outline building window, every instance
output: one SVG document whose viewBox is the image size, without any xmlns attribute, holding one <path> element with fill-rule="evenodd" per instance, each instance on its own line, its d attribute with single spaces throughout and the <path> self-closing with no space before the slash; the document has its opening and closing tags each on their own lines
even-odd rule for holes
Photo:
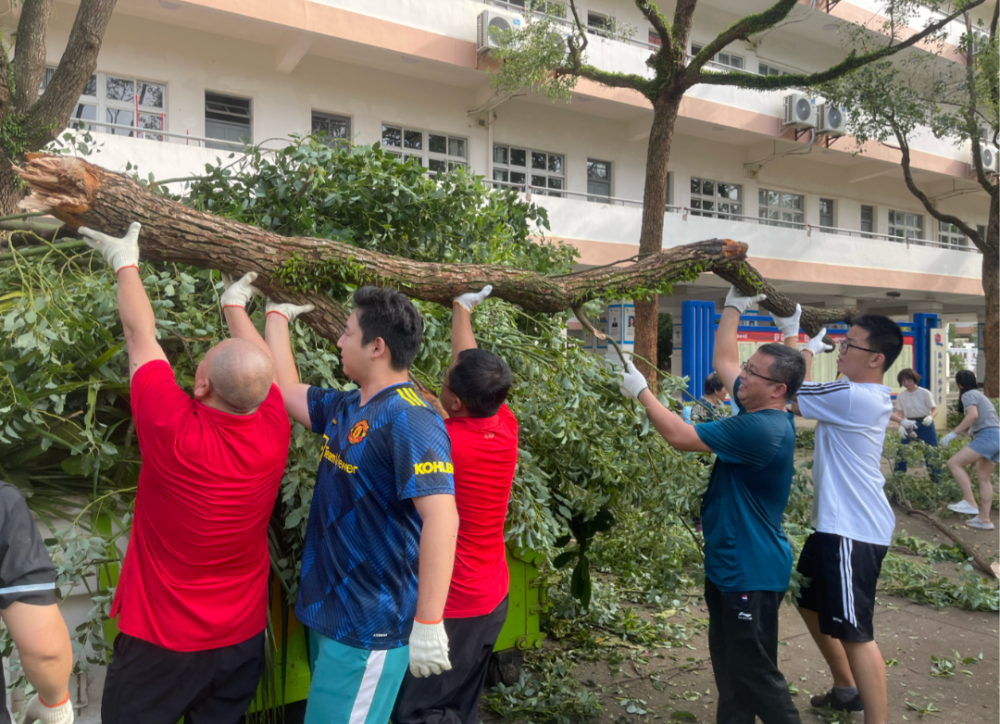
<svg viewBox="0 0 1000 724">
<path fill-rule="evenodd" d="M 332 145 L 339 141 L 349 141 L 351 137 L 351 119 L 348 117 L 313 111 L 311 118 L 312 134 L 324 133 L 319 140 L 328 145 Z"/>
<path fill-rule="evenodd" d="M 820 198 L 819 203 L 819 218 L 821 227 L 835 228 L 835 202 L 831 199 Z"/>
<path fill-rule="evenodd" d="M 673 173 L 673 172 L 668 172 L 666 179 L 665 206 L 670 206 L 672 203 Z"/>
<path fill-rule="evenodd" d="M 539 0 L 533 4 L 532 9 L 534 13 L 544 15 L 555 18 L 562 19 L 566 19 L 566 6 L 560 2 L 556 2 L 543 0 Z"/>
<path fill-rule="evenodd" d="M 765 224 L 793 228 L 797 225 L 804 225 L 804 195 L 764 189 L 759 189 L 759 217 Z"/>
<path fill-rule="evenodd" d="M 662 39 L 659 34 L 659 33 L 652 29 L 648 29 L 648 44 L 652 46 L 658 47 L 662 47 Z"/>
<path fill-rule="evenodd" d="M 562 196 L 558 191 L 565 188 L 565 172 L 564 155 L 502 145 L 493 145 L 493 180 L 522 185 L 529 181 L 534 193 L 546 193 L 543 189 L 550 189 L 547 194 L 552 196 Z"/>
<path fill-rule="evenodd" d="M 875 216 L 875 210 L 873 206 L 863 205 L 861 207 L 861 217 L 860 230 L 863 232 L 868 232 L 873 233 L 876 231 Z M 862 235 L 866 238 L 871 238 L 870 236 Z"/>
<path fill-rule="evenodd" d="M 922 215 L 890 210 L 889 212 L 888 231 L 888 236 L 893 236 L 910 239 L 923 239 L 924 220 Z"/>
<path fill-rule="evenodd" d="M 789 75 L 794 74 L 790 71 L 776 67 L 769 63 L 760 62 L 758 73 L 763 76 L 774 76 Z"/>
<path fill-rule="evenodd" d="M 602 203 L 610 203 L 611 190 L 612 176 L 612 166 L 611 162 L 588 159 L 587 164 L 588 193 L 597 195 L 592 197 L 588 195 L 588 201 L 592 201 Z"/>
<path fill-rule="evenodd" d="M 382 148 L 392 155 L 405 160 L 414 160 L 420 165 L 435 173 L 454 169 L 458 167 L 467 167 L 467 139 L 439 133 L 429 132 L 397 126 L 382 125 Z"/>
<path fill-rule="evenodd" d="M 714 63 L 738 70 L 745 70 L 745 61 L 743 57 L 726 51 L 720 51 L 712 60 Z M 695 56 L 702 50 L 704 46 L 697 44 L 692 44 L 691 49 L 691 55 Z"/>
<path fill-rule="evenodd" d="M 943 244 L 948 244 L 958 246 L 968 246 L 969 239 L 959 230 L 957 226 L 939 220 L 939 241 Z"/>
<path fill-rule="evenodd" d="M 164 136 L 157 134 L 142 133 L 141 130 L 165 130 L 166 85 L 135 79 L 101 73 L 90 76 L 72 113 L 69 127 L 105 132 L 115 135 L 135 136 L 162 141 Z M 47 67 L 39 91 L 44 91 L 54 75 L 55 67 Z M 139 130 L 135 131 L 122 128 L 113 128 L 96 124 L 98 120 Z"/>
<path fill-rule="evenodd" d="M 985 241 L 987 233 L 987 227 L 983 225 L 977 225 L 976 228 L 979 236 L 981 240 Z"/>
<path fill-rule="evenodd" d="M 206 110 L 205 133 L 206 137 L 220 140 L 228 143 L 208 143 L 206 147 L 231 151 L 233 145 L 252 142 L 252 111 L 251 100 L 206 91 L 205 106 Z"/>
<path fill-rule="evenodd" d="M 615 31 L 615 20 L 613 17 L 592 11 L 588 11 L 587 18 L 588 33 L 608 37 L 612 37 Z"/>
<path fill-rule="evenodd" d="M 732 218 L 728 215 L 742 216 L 743 212 L 743 205 L 742 186 L 718 181 L 691 177 L 691 203 L 692 215 L 719 218 Z"/>
</svg>

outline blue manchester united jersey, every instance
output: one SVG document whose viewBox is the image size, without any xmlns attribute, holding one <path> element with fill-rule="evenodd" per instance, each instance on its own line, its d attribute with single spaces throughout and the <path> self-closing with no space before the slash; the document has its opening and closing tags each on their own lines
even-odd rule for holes
<svg viewBox="0 0 1000 724">
<path fill-rule="evenodd" d="M 440 417 L 428 407 L 409 383 L 385 388 L 360 407 L 360 391 L 343 392 L 314 387 L 308 390 L 308 406 L 313 432 L 323 433 L 324 439 L 303 549 L 300 586 L 295 612 L 301 622 L 333 640 L 359 648 L 381 650 L 406 646 L 416 608 L 418 559 L 421 520 L 411 499 L 434 494 L 454 494 L 449 438 Z"/>
</svg>

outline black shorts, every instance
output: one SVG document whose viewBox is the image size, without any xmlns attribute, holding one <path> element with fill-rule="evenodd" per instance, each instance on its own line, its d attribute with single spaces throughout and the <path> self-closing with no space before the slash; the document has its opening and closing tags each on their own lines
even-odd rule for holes
<svg viewBox="0 0 1000 724">
<path fill-rule="evenodd" d="M 102 704 L 102 723 L 107 724 L 176 724 L 183 716 L 185 724 L 235 724 L 239 722 L 255 695 L 262 670 L 264 655 L 264 632 L 246 641 L 222 648 L 193 652 L 175 652 L 120 632 L 114 642 L 112 659 L 108 669 Z"/>
<path fill-rule="evenodd" d="M 820 632 L 843 641 L 861 643 L 874 640 L 873 621 L 876 585 L 888 547 L 856 541 L 834 534 L 815 532 L 807 538 L 800 555 L 796 571 L 811 580 L 801 586 L 798 607 L 818 612 Z"/>
</svg>

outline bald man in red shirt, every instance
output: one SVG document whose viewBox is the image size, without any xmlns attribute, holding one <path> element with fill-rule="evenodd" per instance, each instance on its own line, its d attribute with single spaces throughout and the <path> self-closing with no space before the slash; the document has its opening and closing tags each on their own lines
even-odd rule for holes
<svg viewBox="0 0 1000 724">
<path fill-rule="evenodd" d="M 518 424 L 514 416 L 504 403 L 513 379 L 508 365 L 496 354 L 478 349 L 472 330 L 470 313 L 492 289 L 489 285 L 480 292 L 461 295 L 453 302 L 452 363 L 442 384 L 440 403 L 446 414 L 445 425 L 451 440 L 456 504 L 460 520 L 454 567 L 444 614 L 444 623 L 450 644 L 451 671 L 420 679 L 407 672 L 397 698 L 392 717 L 394 724 L 479 724 L 478 703 L 485 681 L 489 659 L 507 614 L 508 575 L 503 529 L 517 457 Z"/>
<path fill-rule="evenodd" d="M 110 613 L 119 625 L 102 701 L 103 724 L 173 724 L 183 717 L 187 724 L 234 724 L 240 720 L 256 691 L 263 664 L 269 561 L 266 530 L 286 461 L 291 427 L 279 388 L 274 383 L 274 358 L 244 310 L 255 274 L 248 274 L 225 291 L 221 300 L 231 337 L 210 348 L 194 374 L 193 399 L 179 385 L 155 334 L 156 320 L 138 271 L 138 222 L 120 240 L 85 228 L 79 230 L 91 246 L 101 252 L 117 273 L 117 300 L 129 359 L 131 408 L 142 459 L 130 537 Z"/>
</svg>

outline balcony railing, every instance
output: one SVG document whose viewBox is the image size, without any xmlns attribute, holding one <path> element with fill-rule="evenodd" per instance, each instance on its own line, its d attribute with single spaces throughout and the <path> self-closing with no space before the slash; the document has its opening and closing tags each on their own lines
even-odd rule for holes
<svg viewBox="0 0 1000 724">
<path fill-rule="evenodd" d="M 685 222 L 689 216 L 696 216 L 802 230 L 810 237 L 816 232 L 860 238 L 881 240 L 902 244 L 907 248 L 914 246 L 925 246 L 972 253 L 982 253 L 974 244 L 960 245 L 937 241 L 894 236 L 870 231 L 775 220 L 742 214 L 723 213 L 667 204 L 664 213 L 679 213 Z M 644 203 L 640 200 L 562 189 L 554 189 L 507 182 L 483 179 L 483 183 L 496 187 L 513 188 L 526 195 L 528 201 L 534 195 L 562 198 L 572 198 L 617 206 L 642 208 Z"/>
<path fill-rule="evenodd" d="M 222 147 L 233 150 L 241 151 L 245 148 L 243 143 L 192 135 L 188 133 L 180 133 L 165 131 L 157 129 L 149 129 L 128 125 L 94 121 L 82 122 L 76 121 L 66 130 L 73 131 L 88 131 L 103 133 L 108 133 L 108 129 L 112 129 L 111 135 L 138 138 L 157 141 L 166 141 L 201 147 Z"/>
</svg>

